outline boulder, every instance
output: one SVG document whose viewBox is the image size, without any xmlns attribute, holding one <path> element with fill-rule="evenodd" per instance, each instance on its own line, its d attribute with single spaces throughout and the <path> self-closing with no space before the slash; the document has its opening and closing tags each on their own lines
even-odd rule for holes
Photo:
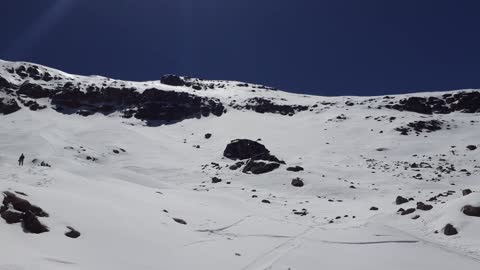
<svg viewBox="0 0 480 270">
<path fill-rule="evenodd" d="M 443 229 L 444 234 L 448 236 L 454 235 L 458 234 L 458 232 L 456 228 L 452 225 L 451 224 L 447 224 Z"/>
<path fill-rule="evenodd" d="M 472 205 L 467 205 L 463 207 L 462 210 L 463 213 L 468 216 L 480 217 L 480 207 L 470 206 Z"/>
<path fill-rule="evenodd" d="M 432 209 L 434 207 L 431 205 L 425 204 L 422 202 L 417 202 L 417 209 L 425 211 L 428 211 Z"/>
<path fill-rule="evenodd" d="M 396 204 L 399 205 L 409 202 L 407 201 L 409 200 L 401 196 L 397 196 L 396 200 L 395 201 Z"/>
<path fill-rule="evenodd" d="M 470 189 L 466 189 L 462 190 L 462 195 L 464 196 L 468 195 L 472 193 L 472 190 Z"/>
<path fill-rule="evenodd" d="M 258 142 L 247 139 L 238 139 L 230 142 L 225 149 L 223 155 L 227 158 L 234 160 L 242 160 L 247 159 L 268 161 L 280 163 L 285 163 L 269 153 L 271 152 L 262 144 Z"/>
<path fill-rule="evenodd" d="M 49 231 L 48 227 L 42 224 L 38 219 L 31 211 L 27 211 L 23 216 L 22 223 L 23 228 L 25 232 L 37 234 L 43 233 Z"/>
<path fill-rule="evenodd" d="M 292 178 L 291 184 L 292 186 L 297 187 L 303 187 L 304 185 L 304 183 L 302 179 L 298 178 L 294 178 L 293 180 Z"/>
</svg>

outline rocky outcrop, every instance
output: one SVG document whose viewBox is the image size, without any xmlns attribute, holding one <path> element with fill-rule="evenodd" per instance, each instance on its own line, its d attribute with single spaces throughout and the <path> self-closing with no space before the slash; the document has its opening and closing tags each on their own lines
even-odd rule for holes
<svg viewBox="0 0 480 270">
<path fill-rule="evenodd" d="M 398 131 L 403 135 L 408 135 L 412 130 L 416 132 L 416 134 L 419 134 L 425 131 L 428 132 L 432 132 L 436 131 L 441 130 L 444 124 L 442 121 L 436 120 L 430 120 L 426 121 L 416 121 L 408 123 L 406 127 L 404 126 L 396 128 L 396 131 Z"/>
<path fill-rule="evenodd" d="M 252 110 L 258 113 L 271 113 L 291 116 L 298 112 L 308 110 L 309 108 L 308 106 L 296 105 L 291 105 L 277 104 L 270 100 L 258 97 L 257 97 L 246 100 L 246 105 L 243 106 L 231 104 L 234 107 L 238 109 L 243 109 Z"/>
<path fill-rule="evenodd" d="M 245 173 L 261 174 L 265 173 L 270 172 L 280 167 L 281 164 L 285 164 L 285 162 L 278 159 L 278 158 L 271 154 L 269 150 L 262 144 L 258 142 L 246 139 L 238 139 L 230 142 L 225 149 L 223 155 L 223 156 L 232 160 L 247 160 L 246 164 L 242 171 Z M 238 162 L 234 165 L 230 166 L 231 170 L 237 169 L 244 164 Z"/>
<path fill-rule="evenodd" d="M 473 113 L 480 112 L 480 92 L 476 91 L 470 92 L 460 92 L 453 94 L 445 94 L 440 97 L 411 97 L 401 100 L 396 104 L 391 104 L 384 106 L 387 108 L 403 111 L 408 111 L 423 114 L 447 114 L 456 111 L 466 113 Z"/>
</svg>

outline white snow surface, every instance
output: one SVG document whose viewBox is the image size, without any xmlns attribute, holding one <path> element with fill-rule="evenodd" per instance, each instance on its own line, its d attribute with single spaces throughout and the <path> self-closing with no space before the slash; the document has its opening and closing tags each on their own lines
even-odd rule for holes
<svg viewBox="0 0 480 270">
<path fill-rule="evenodd" d="M 161 85 L 160 81 L 142 82 L 127 82 L 96 76 L 77 76 L 37 65 L 48 72 L 87 85 L 108 83 L 134 87 L 141 91 L 152 87 L 218 98 L 227 105 L 232 100 L 245 100 L 252 97 L 274 98 L 277 103 L 311 105 L 332 102 L 291 116 L 230 109 L 224 116 L 185 120 L 176 124 L 151 127 L 113 115 L 95 115 L 87 117 L 61 114 L 50 108 L 36 112 L 23 109 L 13 114 L 0 116 L 0 191 L 21 191 L 29 196 L 17 195 L 43 208 L 51 216 L 40 219 L 51 231 L 41 234 L 27 234 L 18 224 L 8 225 L 0 218 L 0 269 L 16 270 L 31 269 L 126 269 L 370 269 L 477 269 L 480 265 L 480 217 L 466 216 L 460 211 L 465 204 L 480 206 L 480 193 L 461 196 L 464 188 L 480 191 L 479 170 L 480 150 L 470 151 L 465 146 L 479 144 L 480 131 L 477 114 L 455 113 L 431 116 L 385 109 L 370 108 L 366 105 L 344 106 L 347 99 L 357 104 L 372 99 L 371 107 L 386 101 L 379 97 L 327 97 L 303 95 L 237 86 L 237 82 L 226 82 L 227 88 L 195 91 L 190 88 Z M 235 162 L 223 157 L 223 150 L 230 141 L 238 138 L 259 139 L 275 155 L 291 166 L 299 165 L 306 169 L 301 172 L 288 172 L 285 166 L 264 175 L 251 175 L 228 169 Z M 439 119 L 452 123 L 452 129 L 401 137 L 394 129 L 410 121 Z M 403 216 L 396 213 L 399 208 L 414 208 L 417 201 L 427 202 L 430 197 L 450 190 L 456 193 L 432 203 L 434 209 Z M 457 171 L 437 177 L 430 168 L 406 169 L 398 163 L 428 162 L 435 168 L 445 161 L 455 165 Z M 24 64 L 0 61 L 0 74 L 12 83 L 22 83 L 3 69 Z M 453 236 L 445 236 L 441 230 L 449 222 L 460 232 Z M 82 233 L 78 239 L 67 238 L 64 234 L 70 225 Z M 294 188 L 290 183 L 295 176 L 302 178 L 306 186 Z M 400 206 L 394 204 L 398 195 L 415 200 Z M 16 166 L 20 152 L 26 154 L 25 167 Z M 38 166 L 32 163 L 33 158 L 50 163 L 51 168 Z M 212 162 L 220 164 L 222 170 L 201 167 Z M 438 96 L 444 93 L 420 93 L 407 96 Z M 291 211 L 304 209 L 309 213 L 304 216 L 296 215 Z M 210 182 L 215 175 L 224 181 L 216 184 Z M 98 157 L 98 162 L 86 161 L 86 156 Z M 175 222 L 173 218 L 186 220 L 186 226 Z M 126 153 L 114 154 L 113 149 L 125 149 Z M 212 138 L 204 139 L 205 132 L 213 134 Z M 424 180 L 412 178 L 420 172 Z M 347 120 L 335 120 L 343 113 Z M 425 181 L 436 176 L 440 181 Z M 369 211 L 372 206 L 378 207 L 379 211 Z M 396 95 L 394 101 L 408 95 Z M 471 174 L 462 173 L 460 169 L 467 169 Z M 386 121 L 390 117 L 396 117 L 395 121 Z M 271 204 L 262 203 L 266 198 Z"/>
</svg>

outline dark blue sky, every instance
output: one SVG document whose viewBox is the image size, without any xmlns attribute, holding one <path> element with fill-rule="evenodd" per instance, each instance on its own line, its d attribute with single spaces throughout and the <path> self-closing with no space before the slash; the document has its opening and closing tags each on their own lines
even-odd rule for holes
<svg viewBox="0 0 480 270">
<path fill-rule="evenodd" d="M 335 0 L 89 0 L 17 0 L 1 2 L 0 59 L 29 61 L 58 68 L 71 73 L 88 75 L 97 74 L 125 80 L 157 80 L 162 74 L 171 73 L 211 79 L 226 79 L 260 83 L 290 91 L 326 95 L 366 95 L 466 88 L 480 88 L 480 1 L 405 0 L 401 1 Z"/>
</svg>

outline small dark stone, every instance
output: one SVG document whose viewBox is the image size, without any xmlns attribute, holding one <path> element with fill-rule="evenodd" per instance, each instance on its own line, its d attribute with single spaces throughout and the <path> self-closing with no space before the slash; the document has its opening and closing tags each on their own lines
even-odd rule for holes
<svg viewBox="0 0 480 270">
<path fill-rule="evenodd" d="M 467 149 L 472 151 L 477 149 L 477 146 L 473 145 L 469 145 L 466 147 Z"/>
<path fill-rule="evenodd" d="M 180 224 L 185 225 L 188 223 L 182 219 L 177 218 L 173 218 L 174 221 Z"/>
<path fill-rule="evenodd" d="M 371 207 L 370 210 L 373 211 L 378 211 L 379 210 L 378 207 Z"/>
<path fill-rule="evenodd" d="M 305 170 L 304 169 L 304 168 L 300 166 L 295 166 L 293 167 L 289 167 L 285 170 L 290 171 L 297 172 Z"/>
<path fill-rule="evenodd" d="M 291 185 L 295 187 L 303 187 L 304 185 L 304 184 L 303 180 L 297 177 L 298 178 L 294 178 L 291 182 Z"/>
<path fill-rule="evenodd" d="M 212 183 L 215 183 L 213 184 L 217 183 L 222 182 L 222 179 L 221 179 L 217 177 L 213 177 L 212 179 Z"/>
<path fill-rule="evenodd" d="M 271 203 L 269 200 L 265 199 L 264 199 L 260 202 L 264 203 L 269 204 Z"/>
<path fill-rule="evenodd" d="M 65 237 L 66 236 L 70 238 L 75 238 L 73 239 L 80 237 L 80 232 L 79 232 L 73 228 L 69 226 L 66 227 L 70 230 L 69 231 L 65 233 Z"/>
<path fill-rule="evenodd" d="M 462 190 L 462 195 L 464 196 L 468 195 L 472 193 L 472 190 L 470 189 L 464 189 L 466 190 Z"/>
<path fill-rule="evenodd" d="M 452 225 L 451 224 L 447 224 L 443 229 L 444 234 L 448 236 L 454 235 L 458 234 L 458 232 L 456 228 Z"/>
<path fill-rule="evenodd" d="M 207 133 L 204 135 L 205 139 L 209 139 L 213 136 L 212 135 L 211 133 Z"/>
<path fill-rule="evenodd" d="M 120 153 L 119 150 L 114 149 L 113 152 L 113 153 L 118 154 Z"/>
</svg>

